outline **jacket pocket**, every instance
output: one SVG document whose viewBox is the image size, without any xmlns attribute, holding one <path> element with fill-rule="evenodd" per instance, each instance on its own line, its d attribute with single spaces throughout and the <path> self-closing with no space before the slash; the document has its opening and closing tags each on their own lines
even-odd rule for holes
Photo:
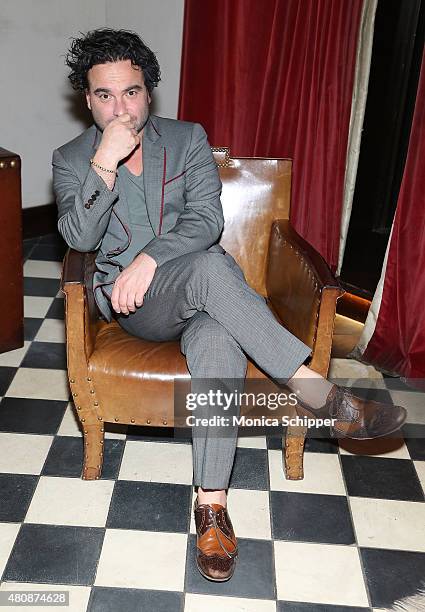
<svg viewBox="0 0 425 612">
<path fill-rule="evenodd" d="M 183 190 L 185 186 L 185 172 L 184 172 L 180 174 L 167 180 L 164 185 L 164 194 L 166 194 L 177 189 Z"/>
</svg>

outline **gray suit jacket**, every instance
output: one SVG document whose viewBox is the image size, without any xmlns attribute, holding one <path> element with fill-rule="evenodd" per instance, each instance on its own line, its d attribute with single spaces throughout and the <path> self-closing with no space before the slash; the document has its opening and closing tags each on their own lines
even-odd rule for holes
<svg viewBox="0 0 425 612">
<path fill-rule="evenodd" d="M 159 266 L 172 259 L 187 253 L 205 250 L 225 252 L 217 243 L 224 224 L 222 207 L 220 202 L 221 184 L 217 168 L 204 130 L 200 124 L 163 118 L 151 114 L 145 127 L 143 137 L 143 168 L 147 210 L 156 237 L 138 252 L 144 252 L 153 257 Z M 71 248 L 84 252 L 98 250 L 96 257 L 97 268 L 93 278 L 94 295 L 99 310 L 109 323 L 112 319 L 112 309 L 109 300 L 115 280 L 123 268 L 114 258 L 128 247 L 132 238 L 129 226 L 129 213 L 126 195 L 120 187 L 120 166 L 114 188 L 110 190 L 89 163 L 100 143 L 101 132 L 93 125 L 76 138 L 55 150 L 52 157 L 54 190 L 58 208 L 58 229 L 65 241 Z"/>
</svg>

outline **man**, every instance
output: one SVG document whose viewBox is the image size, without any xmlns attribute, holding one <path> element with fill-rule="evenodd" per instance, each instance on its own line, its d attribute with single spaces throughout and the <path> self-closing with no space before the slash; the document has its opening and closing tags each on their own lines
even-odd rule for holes
<svg viewBox="0 0 425 612">
<path fill-rule="evenodd" d="M 59 211 L 58 229 L 69 246 L 80 251 L 97 250 L 94 294 L 99 309 L 108 322 L 115 318 L 128 333 L 150 340 L 162 341 L 179 339 L 192 378 L 192 391 L 202 381 L 244 381 L 248 355 L 272 378 L 298 391 L 300 414 L 316 417 L 335 417 L 333 434 L 360 439 L 382 436 L 398 429 L 407 418 L 404 408 L 359 399 L 329 382 L 303 364 L 311 353 L 310 349 L 278 323 L 261 296 L 248 286 L 242 271 L 231 256 L 217 243 L 224 224 L 220 200 L 221 184 L 205 132 L 199 124 L 160 118 L 149 113 L 152 91 L 161 78 L 156 56 L 134 32 L 102 28 L 74 40 L 67 57 L 72 85 L 84 93 L 95 124 L 75 139 L 54 151 L 52 160 L 55 192 Z M 194 484 L 199 488 L 194 508 L 197 531 L 197 566 L 204 577 L 217 581 L 228 580 L 233 574 L 238 551 L 236 538 L 226 506 L 226 495 L 236 447 L 237 431 L 220 437 L 193 435 Z"/>
</svg>

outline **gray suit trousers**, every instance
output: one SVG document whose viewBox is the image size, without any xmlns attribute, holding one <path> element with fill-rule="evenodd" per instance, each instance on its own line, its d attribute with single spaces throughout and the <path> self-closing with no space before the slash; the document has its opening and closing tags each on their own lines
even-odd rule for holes
<svg viewBox="0 0 425 612">
<path fill-rule="evenodd" d="M 170 260 L 157 268 L 151 284 L 144 297 L 143 305 L 127 315 L 115 314 L 116 321 L 130 334 L 152 341 L 167 341 L 180 339 L 181 352 L 185 355 L 191 378 L 191 393 L 205 392 L 206 380 L 212 389 L 232 386 L 232 390 L 243 391 L 248 355 L 261 369 L 278 382 L 284 384 L 296 371 L 311 353 L 311 349 L 278 323 L 263 298 L 248 285 L 241 269 L 230 254 L 203 251 L 186 254 Z M 210 427 L 197 428 L 196 435 L 192 434 L 194 485 L 209 489 L 228 489 L 237 443 L 237 427 L 227 428 L 221 437 L 214 428 L 214 435 L 209 435 Z M 203 407 L 204 413 L 208 415 L 208 407 Z M 200 416 L 197 406 L 195 413 Z"/>
</svg>

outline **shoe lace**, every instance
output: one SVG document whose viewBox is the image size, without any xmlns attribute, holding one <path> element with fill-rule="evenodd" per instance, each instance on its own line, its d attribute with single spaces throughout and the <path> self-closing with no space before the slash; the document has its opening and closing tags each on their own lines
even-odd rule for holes
<svg viewBox="0 0 425 612">
<path fill-rule="evenodd" d="M 354 407 L 349 401 L 350 396 L 352 397 L 350 390 L 346 387 L 338 387 L 337 392 L 334 399 L 330 404 L 329 413 L 330 417 L 339 420 L 347 421 L 347 419 L 343 419 L 340 413 L 343 404 L 348 404 L 351 410 L 355 415 L 353 419 L 348 419 L 348 422 L 359 422 L 359 410 Z M 330 436 L 335 438 L 335 433 L 334 426 L 330 424 Z"/>
<path fill-rule="evenodd" d="M 216 512 L 213 510 L 212 512 L 213 524 L 215 531 L 216 536 L 219 543 L 222 549 L 229 558 L 232 558 L 234 555 L 234 553 L 229 553 L 223 544 L 221 540 L 218 532 L 220 531 L 227 539 L 233 543 L 232 540 L 223 533 L 218 526 L 216 520 Z"/>
<path fill-rule="evenodd" d="M 223 544 L 219 534 L 219 531 L 228 540 L 234 544 L 231 538 L 230 538 L 223 533 L 220 528 L 217 524 L 216 515 L 216 511 L 212 508 L 210 506 L 209 510 L 211 518 L 212 516 L 213 525 L 215 532 L 216 537 L 219 544 L 223 551 L 226 555 L 228 558 L 232 558 L 236 555 L 236 551 L 233 553 L 229 553 L 225 546 Z"/>
</svg>

